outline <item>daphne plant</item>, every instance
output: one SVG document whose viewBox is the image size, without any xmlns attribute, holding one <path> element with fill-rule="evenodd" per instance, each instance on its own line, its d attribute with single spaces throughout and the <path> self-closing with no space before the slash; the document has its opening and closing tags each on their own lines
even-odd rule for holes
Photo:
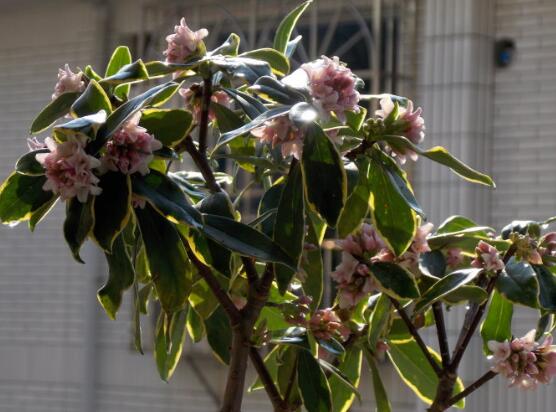
<svg viewBox="0 0 556 412">
<path fill-rule="evenodd" d="M 217 359 L 228 366 L 228 378 L 220 410 L 224 412 L 240 412 L 249 362 L 259 375 L 249 390 L 265 389 L 274 411 L 345 412 L 359 395 L 358 391 L 363 359 L 371 371 L 378 412 L 392 411 L 377 365 L 387 358 L 410 388 L 435 412 L 464 406 L 464 398 L 498 374 L 520 389 L 548 383 L 556 372 L 556 348 L 550 345 L 556 307 L 556 233 L 543 233 L 549 222 L 515 221 L 497 233 L 462 216 L 452 216 L 436 228 L 427 219 L 400 164 L 425 158 L 446 166 L 471 183 L 495 187 L 490 177 L 467 166 L 442 147 L 421 148 L 425 128 L 421 110 L 406 98 L 390 95 L 368 96 L 357 91 L 363 83 L 336 57 L 323 57 L 291 71 L 290 58 L 301 38 L 290 39 L 295 23 L 311 2 L 306 2 L 290 12 L 278 27 L 273 47 L 239 53 L 240 38 L 234 34 L 213 51 L 205 48 L 206 29 L 191 31 L 184 19 L 166 39 L 169 44 L 162 61 L 133 60 L 127 47 L 117 47 L 102 76 L 89 65 L 82 70 L 61 69 L 52 99 L 31 125 L 32 136 L 46 131 L 46 140 L 28 139 L 30 151 L 22 156 L 0 190 L 0 220 L 10 226 L 27 220 L 32 231 L 60 199 L 65 205 L 64 235 L 73 257 L 81 263 L 80 248 L 89 237 L 102 249 L 109 267 L 108 278 L 97 297 L 109 317 L 115 318 L 126 290 L 133 298 L 136 349 L 142 353 L 141 318 L 157 304 L 161 309 L 154 339 L 154 357 L 162 379 L 169 380 L 179 361 L 187 333 L 194 343 L 206 339 Z M 484 342 L 485 374 L 466 388 L 457 373 L 471 338 L 479 332 Z M 333 245 L 341 259 L 332 274 L 336 296 L 331 307 L 323 307 L 323 245 Z M 514 304 L 539 310 L 539 324 L 523 338 L 513 337 L 511 325 Z M 450 351 L 444 319 L 445 310 L 459 306 L 469 307 L 455 346 Z M 241 214 L 240 201 L 255 187 L 260 194 L 257 217 L 248 220 Z M 426 345 L 421 335 L 428 328 L 435 331 L 439 341 L 436 350 Z M 196 170 L 180 171 L 170 167 L 188 156 Z M 370 99 L 377 99 L 380 109 L 370 115 L 365 107 Z M 218 168 L 226 160 L 229 174 Z M 130 93 L 139 84 L 143 92 Z"/>
</svg>

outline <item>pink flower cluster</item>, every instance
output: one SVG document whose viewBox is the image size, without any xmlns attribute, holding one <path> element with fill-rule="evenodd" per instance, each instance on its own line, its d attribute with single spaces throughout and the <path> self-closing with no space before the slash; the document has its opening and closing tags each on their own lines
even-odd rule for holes
<svg viewBox="0 0 556 412">
<path fill-rule="evenodd" d="M 195 123 L 199 124 L 201 120 L 202 102 L 202 88 L 198 86 L 187 88 L 183 88 L 179 90 L 179 94 L 185 99 L 185 107 L 192 113 Z M 232 99 L 223 91 L 219 90 L 212 93 L 211 97 L 211 101 L 221 105 L 229 109 L 231 109 L 233 105 Z M 213 110 L 209 106 L 209 119 L 211 122 L 215 120 L 216 116 Z"/>
<path fill-rule="evenodd" d="M 392 262 L 413 271 L 417 269 L 420 254 L 431 251 L 426 238 L 432 230 L 433 225 L 428 223 L 418 228 L 413 241 L 408 250 L 400 256 L 396 257 L 372 226 L 364 223 L 359 231 L 346 237 L 340 244 L 342 251 L 342 260 L 331 275 L 338 284 L 339 308 L 349 308 L 354 306 L 369 293 L 377 289 L 377 285 L 367 264 L 378 262 Z"/>
<path fill-rule="evenodd" d="M 424 132 L 425 128 L 424 124 L 424 120 L 421 116 L 422 110 L 420 107 L 414 110 L 413 102 L 409 99 L 406 107 L 398 106 L 398 116 L 388 124 L 389 133 L 402 135 L 415 144 L 421 143 L 425 136 Z M 394 109 L 395 105 L 390 95 L 387 95 L 380 100 L 380 109 L 374 113 L 384 121 L 390 116 Z M 398 149 L 397 150 L 391 149 L 402 164 L 404 164 L 408 155 L 413 161 L 417 160 L 418 156 L 414 151 L 407 149 L 402 151 Z"/>
<path fill-rule="evenodd" d="M 477 256 L 471 262 L 471 266 L 478 268 L 483 268 L 489 272 L 495 272 L 504 269 L 505 266 L 504 263 L 500 258 L 498 250 L 493 246 L 481 240 L 478 244 L 475 250 Z"/>
<path fill-rule="evenodd" d="M 462 264 L 464 260 L 464 257 L 462 253 L 462 249 L 460 248 L 451 248 L 447 250 L 446 255 L 446 263 L 449 267 L 454 268 Z"/>
<path fill-rule="evenodd" d="M 320 59 L 302 65 L 300 68 L 306 72 L 308 79 L 309 90 L 316 106 L 326 114 L 334 112 L 341 122 L 345 122 L 345 111 L 358 110 L 358 104 L 360 96 L 355 87 L 356 83 L 356 79 L 351 70 L 341 63 L 336 56 L 331 59 L 323 55 Z"/>
<path fill-rule="evenodd" d="M 282 156 L 286 157 L 291 155 L 297 159 L 301 158 L 303 143 L 303 135 L 302 131 L 295 127 L 291 122 L 287 116 L 280 116 L 265 122 L 263 126 L 257 128 L 251 131 L 254 136 L 258 138 L 260 142 L 271 144 L 273 148 L 280 144 Z"/>
<path fill-rule="evenodd" d="M 106 153 L 102 158 L 103 169 L 115 171 L 119 171 L 125 174 L 131 174 L 138 172 L 144 175 L 149 173 L 149 164 L 153 158 L 153 151 L 162 148 L 162 143 L 146 132 L 146 129 L 138 125 L 141 114 L 139 111 L 120 128 L 106 144 Z"/>
<path fill-rule="evenodd" d="M 308 322 L 308 327 L 316 338 L 319 339 L 328 340 L 332 338 L 341 338 L 342 340 L 346 339 L 349 334 L 349 328 L 342 324 L 341 320 L 335 312 L 330 308 L 317 310 Z"/>
<path fill-rule="evenodd" d="M 168 45 L 164 54 L 168 63 L 183 63 L 192 55 L 196 52 L 203 39 L 208 35 L 208 30 L 204 28 L 193 32 L 186 24 L 185 18 L 182 18 L 179 25 L 175 26 L 174 34 L 168 35 L 166 38 Z"/>
<path fill-rule="evenodd" d="M 100 166 L 100 161 L 94 157 L 87 154 L 84 149 L 85 145 L 83 139 L 75 138 L 71 138 L 67 141 L 60 143 L 55 142 L 51 137 L 45 139 L 46 146 L 50 151 L 50 153 L 41 153 L 36 155 L 36 159 L 45 169 L 45 174 L 47 179 L 42 189 L 46 191 L 51 191 L 59 195 L 64 201 L 76 197 L 81 202 L 86 202 L 89 194 L 93 195 L 97 195 L 101 193 L 101 189 L 97 185 L 99 179 L 93 174 L 93 169 Z"/>
<path fill-rule="evenodd" d="M 556 264 L 556 232 L 550 232 L 545 235 L 540 239 L 539 244 L 539 249 L 538 247 L 539 252 L 542 256 L 542 259 L 545 264 L 552 265 Z"/>
<path fill-rule="evenodd" d="M 58 72 L 58 79 L 54 89 L 54 92 L 52 96 L 52 100 L 56 99 L 56 98 L 65 93 L 72 92 L 82 92 L 85 88 L 85 84 L 83 80 L 83 72 L 73 73 L 68 64 L 66 64 L 64 68 L 60 68 Z"/>
<path fill-rule="evenodd" d="M 493 353 L 489 358 L 492 363 L 491 369 L 510 380 L 510 386 L 515 386 L 522 389 L 535 389 L 539 383 L 548 384 L 556 373 L 556 346 L 552 346 L 552 336 L 546 337 L 542 344 L 535 342 L 535 335 L 536 331 L 532 330 L 523 337 L 514 339 L 510 342 L 506 342 L 488 341 L 488 347 Z"/>
</svg>

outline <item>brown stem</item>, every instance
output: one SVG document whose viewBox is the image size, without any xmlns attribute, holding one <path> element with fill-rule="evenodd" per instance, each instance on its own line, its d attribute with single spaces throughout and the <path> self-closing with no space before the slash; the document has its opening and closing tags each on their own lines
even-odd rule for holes
<svg viewBox="0 0 556 412">
<path fill-rule="evenodd" d="M 203 89 L 200 124 L 199 135 L 199 151 L 202 156 L 206 156 L 207 142 L 208 128 L 209 114 L 212 92 L 212 82 L 211 77 L 204 78 Z"/>
<path fill-rule="evenodd" d="M 440 353 L 441 353 L 442 365 L 444 369 L 450 364 L 450 358 L 448 342 L 444 317 L 442 306 L 441 302 L 435 302 L 432 306 L 437 331 Z"/>
<path fill-rule="evenodd" d="M 453 389 L 457 379 L 457 375 L 447 370 L 444 370 L 437 387 L 437 390 L 433 404 L 429 407 L 428 412 L 440 412 L 444 411 L 448 408 L 446 403 L 453 393 Z"/>
<path fill-rule="evenodd" d="M 249 331 L 241 324 L 233 328 L 231 353 L 229 369 L 224 396 L 220 412 L 241 412 L 241 407 L 243 396 L 248 358 L 250 352 Z"/>
<path fill-rule="evenodd" d="M 391 302 L 406 325 L 410 333 L 413 337 L 427 359 L 437 376 L 441 376 L 442 370 L 428 349 L 425 343 L 422 339 L 417 330 L 404 310 L 396 299 L 390 297 Z"/>
<path fill-rule="evenodd" d="M 447 407 L 450 407 L 476 390 L 490 380 L 497 376 L 497 372 L 489 371 L 482 376 L 463 390 L 463 391 L 452 397 L 447 401 Z"/>
<path fill-rule="evenodd" d="M 210 191 L 214 193 L 222 191 L 221 187 L 217 183 L 211 168 L 205 156 L 199 151 L 195 145 L 191 136 L 187 136 L 182 143 L 184 148 L 190 155 L 205 180 L 205 184 Z"/>
<path fill-rule="evenodd" d="M 286 403 L 282 398 L 269 372 L 264 363 L 264 361 L 256 347 L 251 347 L 249 352 L 250 358 L 267 393 L 267 394 L 273 405 L 275 412 L 286 412 L 289 410 Z"/>
</svg>

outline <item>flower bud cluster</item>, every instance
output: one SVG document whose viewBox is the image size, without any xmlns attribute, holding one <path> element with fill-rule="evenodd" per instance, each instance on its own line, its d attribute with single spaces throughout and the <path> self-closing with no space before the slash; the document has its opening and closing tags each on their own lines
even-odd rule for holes
<svg viewBox="0 0 556 412">
<path fill-rule="evenodd" d="M 492 353 L 489 359 L 492 363 L 491 369 L 505 377 L 509 380 L 510 386 L 514 386 L 522 389 L 535 389 L 539 383 L 548 384 L 556 373 L 556 346 L 552 346 L 552 336 L 547 336 L 541 345 L 535 341 L 535 335 L 536 331 L 532 330 L 523 337 L 514 339 L 510 342 L 506 341 L 502 342 L 492 341 L 488 341 L 488 346 Z"/>
<path fill-rule="evenodd" d="M 73 73 L 68 64 L 66 64 L 64 68 L 60 68 L 58 72 L 58 80 L 55 86 L 53 95 L 52 96 L 52 100 L 56 99 L 56 98 L 65 93 L 74 92 L 82 92 L 85 88 L 85 84 L 83 80 L 83 72 Z"/>
<path fill-rule="evenodd" d="M 424 132 L 425 128 L 423 116 L 421 118 L 422 109 L 419 107 L 414 110 L 414 106 L 412 100 L 407 100 L 406 106 L 402 106 L 392 100 L 392 96 L 388 95 L 380 99 L 380 109 L 375 112 L 376 116 L 383 121 L 385 130 L 383 134 L 400 135 L 405 137 L 411 142 L 416 145 L 422 142 L 425 136 Z M 419 156 L 414 151 L 406 148 L 395 147 L 390 147 L 391 152 L 403 165 L 408 157 L 415 162 Z"/>
<path fill-rule="evenodd" d="M 168 63 L 184 63 L 186 60 L 197 52 L 203 40 L 208 34 L 208 30 L 204 28 L 196 31 L 191 30 L 186 23 L 185 18 L 182 18 L 179 25 L 175 25 L 174 33 L 167 36 L 166 40 L 168 44 L 164 54 Z"/>
<path fill-rule="evenodd" d="M 426 239 L 433 227 L 430 222 L 418 228 L 412 243 L 406 252 L 398 257 L 391 251 L 375 229 L 371 225 L 364 223 L 357 232 L 348 236 L 339 243 L 342 249 L 342 260 L 331 275 L 337 283 L 340 308 L 349 308 L 354 306 L 369 293 L 378 288 L 368 265 L 377 262 L 392 262 L 416 272 L 420 254 L 431 251 Z"/>
<path fill-rule="evenodd" d="M 198 124 L 201 122 L 202 108 L 202 86 L 195 84 L 187 88 L 183 88 L 179 90 L 179 94 L 185 99 L 185 108 L 192 113 L 194 122 Z M 211 102 L 219 104 L 229 109 L 233 108 L 233 102 L 226 92 L 219 90 L 212 92 L 211 98 Z M 214 110 L 209 107 L 208 117 L 211 122 L 217 119 Z"/>
<path fill-rule="evenodd" d="M 272 149 L 280 144 L 282 157 L 294 156 L 297 160 L 301 158 L 303 145 L 303 132 L 292 124 L 288 117 L 289 116 L 280 116 L 265 122 L 263 126 L 257 128 L 251 131 L 251 134 L 258 138 L 261 143 L 271 144 Z"/>
<path fill-rule="evenodd" d="M 472 267 L 485 269 L 488 272 L 496 272 L 501 270 L 505 267 L 504 263 L 500 257 L 499 252 L 495 247 L 481 240 L 478 244 L 475 250 L 477 256 L 471 262 Z"/>
<path fill-rule="evenodd" d="M 543 263 L 552 266 L 556 264 L 556 232 L 550 232 L 543 236 L 539 241 L 539 246 L 538 250 L 542 257 Z"/>
</svg>

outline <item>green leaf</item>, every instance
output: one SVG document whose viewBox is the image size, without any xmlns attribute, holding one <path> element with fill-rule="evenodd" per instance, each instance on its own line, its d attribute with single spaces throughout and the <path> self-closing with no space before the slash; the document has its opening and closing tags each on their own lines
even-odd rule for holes
<svg viewBox="0 0 556 412">
<path fill-rule="evenodd" d="M 67 93 L 63 93 L 47 105 L 37 116 L 34 120 L 31 126 L 30 131 L 31 134 L 37 134 L 49 128 L 54 122 L 68 113 L 72 105 L 81 93 L 79 92 L 69 92 Z"/>
<path fill-rule="evenodd" d="M 346 204 L 341 213 L 337 226 L 339 237 L 344 238 L 354 231 L 359 227 L 369 211 L 370 192 L 367 177 L 370 164 L 367 158 L 362 158 L 358 163 L 358 181 L 348 198 Z"/>
<path fill-rule="evenodd" d="M 291 36 L 296 24 L 300 17 L 307 8 L 312 2 L 311 0 L 305 2 L 298 6 L 294 9 L 282 20 L 277 29 L 275 35 L 273 44 L 273 48 L 282 53 L 286 53 L 288 44 L 290 40 Z"/>
<path fill-rule="evenodd" d="M 374 394 L 376 406 L 376 412 L 391 412 L 392 408 L 382 381 L 378 367 L 375 360 L 372 355 L 366 353 L 367 357 L 367 361 L 371 370 L 373 384 Z"/>
<path fill-rule="evenodd" d="M 421 312 L 434 303 L 442 298 L 446 295 L 454 291 L 460 287 L 467 284 L 472 281 L 478 276 L 482 269 L 463 269 L 451 273 L 439 280 L 424 293 L 416 304 L 414 310 L 415 313 Z"/>
<path fill-rule="evenodd" d="M 135 209 L 144 244 L 150 270 L 157 294 L 164 310 L 169 313 L 181 310 L 185 305 L 192 286 L 193 271 L 180 237 L 174 226 L 147 204 L 144 209 Z"/>
<path fill-rule="evenodd" d="M 386 175 L 388 176 L 391 182 L 392 186 L 406 203 L 412 209 L 419 215 L 424 218 L 426 217 L 421 207 L 413 194 L 413 190 L 407 178 L 406 174 L 396 163 L 393 159 L 381 153 L 382 166 Z"/>
<path fill-rule="evenodd" d="M 155 340 L 155 347 L 154 354 L 157 366 L 160 376 L 164 381 L 168 381 L 173 374 L 180 360 L 185 339 L 187 310 L 185 309 L 170 315 L 161 313 L 157 324 Z"/>
<path fill-rule="evenodd" d="M 58 196 L 54 197 L 32 213 L 28 223 L 29 228 L 31 232 L 33 232 L 37 224 L 41 222 L 44 217 L 50 212 L 58 200 Z"/>
<path fill-rule="evenodd" d="M 556 311 L 556 275 L 550 270 L 546 266 L 534 265 L 533 267 L 536 273 L 539 284 L 539 298 L 540 306 L 545 309 L 551 311 Z"/>
<path fill-rule="evenodd" d="M 303 350 L 299 350 L 297 372 L 298 383 L 301 396 L 305 407 L 308 412 L 330 412 L 332 407 L 331 392 L 327 379 L 318 362 L 309 351 Z"/>
<path fill-rule="evenodd" d="M 281 198 L 281 194 L 284 187 L 283 179 L 276 182 L 269 188 L 263 194 L 259 204 L 258 212 L 259 216 L 263 215 L 271 210 L 277 210 Z M 275 215 L 261 223 L 261 231 L 270 237 L 273 237 L 275 222 Z"/>
<path fill-rule="evenodd" d="M 98 131 L 97 135 L 95 140 L 89 144 L 89 148 L 90 153 L 96 154 L 104 145 L 106 142 L 123 124 L 126 121 L 138 111 L 147 105 L 157 97 L 161 95 L 165 92 L 175 87 L 175 83 L 169 82 L 154 87 L 124 103 L 111 114 L 107 117 L 106 121 Z"/>
<path fill-rule="evenodd" d="M 500 293 L 512 302 L 535 308 L 539 307 L 539 283 L 535 271 L 531 265 L 525 262 L 516 260 L 513 256 L 506 265 L 505 270 L 501 272 L 496 281 L 496 287 Z"/>
<path fill-rule="evenodd" d="M 104 89 L 100 86 L 98 82 L 94 80 L 90 80 L 89 84 L 83 93 L 75 101 L 71 107 L 71 114 L 75 117 L 81 117 L 97 113 L 101 110 L 103 110 L 108 114 L 112 112 L 112 106 L 109 98 Z"/>
<path fill-rule="evenodd" d="M 45 174 L 45 170 L 43 166 L 36 160 L 36 155 L 42 153 L 49 153 L 49 149 L 40 149 L 38 150 L 34 150 L 27 153 L 18 159 L 15 166 L 15 169 L 18 173 L 30 176 L 40 176 Z"/>
<path fill-rule="evenodd" d="M 440 224 L 436 232 L 437 235 L 458 232 L 468 229 L 475 228 L 479 226 L 473 221 L 463 216 L 455 215 L 450 217 Z M 491 230 L 494 231 L 494 229 Z"/>
<path fill-rule="evenodd" d="M 80 249 L 92 230 L 94 225 L 93 209 L 94 197 L 89 196 L 86 203 L 79 202 L 77 198 L 72 198 L 66 202 L 66 218 L 64 222 L 63 229 L 65 239 L 69 246 L 74 259 L 81 263 L 84 263 L 79 254 Z"/>
<path fill-rule="evenodd" d="M 109 277 L 105 285 L 100 288 L 97 294 L 98 300 L 108 315 L 112 320 L 116 319 L 116 314 L 121 305 L 124 291 L 133 285 L 135 274 L 132 262 L 124 243 L 123 234 L 120 234 L 113 243 L 112 253 L 105 253 L 108 264 L 109 272 Z"/>
<path fill-rule="evenodd" d="M 200 235 L 194 236 L 197 243 L 202 242 L 206 242 L 206 250 L 208 257 L 208 264 L 222 274 L 229 278 L 231 275 L 230 267 L 231 263 L 231 252 L 227 249 L 221 246 L 213 240 L 204 238 L 200 239 Z M 234 211 L 233 206 L 227 194 L 222 192 L 209 195 L 196 205 L 199 211 L 215 215 L 227 217 L 233 219 L 234 217 Z M 207 256 L 205 256 L 206 261 Z"/>
<path fill-rule="evenodd" d="M 249 118 L 252 120 L 259 116 L 261 114 L 268 110 L 261 101 L 254 97 L 246 93 L 233 89 L 229 88 L 225 88 L 224 91 L 231 97 L 235 100 Z"/>
<path fill-rule="evenodd" d="M 191 305 L 195 310 L 198 315 L 203 319 L 208 318 L 214 311 L 217 307 L 219 303 L 204 279 L 199 279 L 193 286 L 191 292 L 189 296 L 189 301 Z"/>
<path fill-rule="evenodd" d="M 417 226 L 417 220 L 414 212 L 407 203 L 394 186 L 391 179 L 382 166 L 376 162 L 372 162 L 369 172 L 368 179 L 371 191 L 370 202 L 371 217 L 374 225 L 391 250 L 398 256 L 404 253 L 411 244 L 416 232 Z"/>
<path fill-rule="evenodd" d="M 290 256 L 297 266 L 299 263 L 303 249 L 304 238 L 305 232 L 303 188 L 303 182 L 301 169 L 298 162 L 293 162 L 279 203 L 275 222 L 274 233 L 274 241 Z M 279 289 L 282 294 L 286 291 L 296 271 L 280 265 L 276 265 L 275 270 L 276 279 Z"/>
<path fill-rule="evenodd" d="M 114 74 L 108 77 L 105 77 L 101 82 L 102 84 L 117 85 L 133 83 L 143 81 L 148 79 L 148 73 L 147 69 L 141 58 L 132 63 L 126 65 L 122 67 Z"/>
<path fill-rule="evenodd" d="M 94 225 L 92 235 L 102 249 L 110 253 L 114 240 L 127 224 L 131 213 L 131 185 L 129 176 L 116 172 L 110 171 L 100 177 L 99 187 L 103 190 L 95 199 L 93 208 L 94 218 Z"/>
<path fill-rule="evenodd" d="M 388 262 L 376 262 L 369 267 L 373 275 L 383 292 L 397 299 L 412 299 L 420 297 L 419 292 L 415 279 L 412 274 L 400 266 L 396 264 Z"/>
<path fill-rule="evenodd" d="M 450 154 L 445 148 L 438 146 L 432 148 L 425 151 L 412 143 L 406 138 L 402 136 L 387 135 L 381 137 L 390 145 L 395 148 L 399 148 L 402 152 L 408 149 L 417 153 L 449 168 L 456 174 L 468 181 L 489 186 L 494 188 L 496 183 L 487 175 L 480 172 L 470 167 Z"/>
<path fill-rule="evenodd" d="M 284 250 L 268 237 L 262 233 L 244 224 L 222 216 L 207 214 L 203 214 L 205 225 L 201 230 L 205 235 L 219 244 L 241 255 L 246 256 L 254 257 L 265 262 L 269 262 L 280 263 L 295 270 L 297 265 L 289 255 Z"/>
<path fill-rule="evenodd" d="M 361 376 L 362 356 L 362 350 L 356 346 L 351 346 L 346 352 L 346 353 L 338 368 L 340 372 L 344 375 L 353 386 L 355 388 L 358 388 Z M 332 390 L 332 412 L 347 412 L 351 406 L 355 398 L 356 394 L 353 390 L 345 385 L 340 377 L 333 375 L 329 378 L 330 387 Z"/>
<path fill-rule="evenodd" d="M 450 305 L 454 305 L 465 302 L 470 302 L 480 304 L 488 299 L 488 295 L 484 289 L 480 287 L 471 285 L 466 285 L 446 295 L 442 299 L 446 304 Z"/>
<path fill-rule="evenodd" d="M 151 170 L 150 173 L 144 176 L 134 174 L 132 180 L 132 187 L 135 194 L 145 199 L 161 214 L 174 223 L 182 223 L 195 228 L 200 228 L 202 224 L 202 217 L 198 210 L 191 206 L 184 194 L 176 183 L 167 176 L 155 170 Z"/>
<path fill-rule="evenodd" d="M 205 327 L 202 319 L 198 313 L 192 308 L 190 307 L 188 311 L 187 318 L 187 325 L 186 323 L 187 330 L 193 342 L 196 343 L 200 342 L 206 334 Z"/>
<path fill-rule="evenodd" d="M 220 305 L 215 311 L 214 311 L 210 317 L 205 320 L 205 327 L 207 335 L 207 340 L 215 356 L 224 364 L 228 365 L 230 361 L 230 351 L 232 339 L 232 330 L 226 314 L 224 310 Z"/>
<path fill-rule="evenodd" d="M 304 293 L 312 298 L 310 306 L 311 311 L 315 311 L 319 308 L 324 289 L 323 268 L 323 260 L 320 248 L 315 248 L 313 249 L 305 250 L 302 260 L 302 269 L 305 273 L 304 279 L 302 284 Z M 307 223 L 307 230 L 306 243 L 317 246 L 320 242 L 314 224 L 307 218 L 309 220 Z"/>
<path fill-rule="evenodd" d="M 114 51 L 107 65 L 105 73 L 105 77 L 111 76 L 115 74 L 123 67 L 131 63 L 132 59 L 131 52 L 127 46 L 118 46 Z"/>
<path fill-rule="evenodd" d="M 304 145 L 301 164 L 303 173 L 305 191 L 309 205 L 325 219 L 329 226 L 335 227 L 346 201 L 347 193 L 347 178 L 340 155 L 334 145 L 317 124 L 312 124 L 307 130 L 304 140 Z"/>
<path fill-rule="evenodd" d="M 42 188 L 46 181 L 46 176 L 28 176 L 13 172 L 0 187 L 0 221 L 5 224 L 13 224 L 22 221 L 29 220 L 33 214 L 43 206 L 57 197 L 52 192 L 43 190 Z"/>
<path fill-rule="evenodd" d="M 240 42 L 240 38 L 236 33 L 231 33 L 227 39 L 219 46 L 215 49 L 207 53 L 208 56 L 216 55 L 219 54 L 233 56 L 237 56 L 239 48 Z"/>
<path fill-rule="evenodd" d="M 163 76 L 171 73 L 180 72 L 191 70 L 197 68 L 201 62 L 200 58 L 196 60 L 181 64 L 175 63 L 170 63 L 159 61 L 153 61 L 145 63 L 148 74 L 150 78 Z"/>
<path fill-rule="evenodd" d="M 270 48 L 262 48 L 243 53 L 239 56 L 243 57 L 247 57 L 260 60 L 267 62 L 270 66 L 273 73 L 279 76 L 283 76 L 287 74 L 290 70 L 290 66 L 288 58 L 282 53 L 274 49 Z"/>
<path fill-rule="evenodd" d="M 301 41 L 303 36 L 299 35 L 298 36 L 291 40 L 287 42 L 285 53 L 284 51 L 285 56 L 289 59 L 292 57 L 296 50 L 298 45 Z"/>
<path fill-rule="evenodd" d="M 188 134 L 191 129 L 192 123 L 192 116 L 190 112 L 180 109 L 145 109 L 142 113 L 139 125 L 147 129 L 149 133 L 153 134 L 157 140 L 159 140 L 165 146 L 171 147 L 183 139 Z"/>
<path fill-rule="evenodd" d="M 306 108 L 311 109 L 311 106 L 305 102 L 309 99 L 309 96 L 294 88 L 289 85 L 282 82 L 271 76 L 264 76 L 256 80 L 258 81 L 249 89 L 265 99 L 274 101 L 274 102 L 289 106 L 299 103 L 303 103 L 307 104 Z M 315 114 L 313 113 L 310 120 L 315 120 Z"/>
<path fill-rule="evenodd" d="M 432 250 L 434 251 L 424 253 L 420 255 L 419 264 L 419 268 L 423 273 L 428 275 L 432 277 L 441 278 L 445 276 L 446 272 L 447 263 L 445 258 L 441 251 L 437 250 Z"/>
<path fill-rule="evenodd" d="M 374 353 L 380 338 L 383 334 L 385 328 L 390 318 L 390 313 L 391 303 L 389 297 L 383 292 L 378 299 L 369 318 L 368 341 L 370 350 Z"/>
<path fill-rule="evenodd" d="M 357 396 L 360 402 L 361 400 L 361 396 L 355 385 L 351 383 L 349 378 L 339 369 L 335 366 L 323 359 L 318 359 L 320 365 L 323 370 L 330 374 L 330 378 L 334 377 L 338 379 L 339 385 L 347 389 Z"/>
<path fill-rule="evenodd" d="M 226 74 L 234 80 L 240 80 L 252 85 L 257 79 L 263 76 L 268 76 L 272 74 L 271 66 L 265 61 L 247 57 L 214 55 L 206 58 L 205 60 L 209 61 L 212 66 L 214 66 Z"/>
<path fill-rule="evenodd" d="M 408 339 L 401 341 L 390 341 L 388 355 L 396 370 L 402 379 L 410 389 L 414 391 L 417 396 L 427 404 L 431 404 L 436 394 L 439 379 L 417 344 L 413 339 Z M 454 396 L 464 389 L 462 380 L 458 377 L 454 390 Z M 440 356 L 430 348 L 428 348 L 431 353 L 440 365 Z M 465 403 L 461 399 L 455 406 L 459 408 L 463 408 Z"/>
<path fill-rule="evenodd" d="M 485 353 L 489 353 L 487 343 L 492 340 L 500 342 L 507 340 L 511 340 L 512 337 L 511 326 L 513 314 L 513 304 L 502 296 L 499 292 L 495 290 L 492 297 L 485 319 L 481 325 L 480 331 L 483 341 L 483 348 Z"/>
<path fill-rule="evenodd" d="M 247 133 L 256 128 L 260 126 L 267 121 L 283 115 L 287 114 L 291 108 L 290 106 L 284 106 L 280 107 L 274 108 L 263 113 L 249 123 L 246 124 L 236 129 L 223 134 L 220 137 L 214 148 L 212 153 L 215 153 L 218 149 L 227 144 L 237 137 Z"/>
<path fill-rule="evenodd" d="M 134 294 L 133 303 L 134 301 L 133 309 L 134 309 L 133 313 L 134 333 L 134 345 L 137 352 L 144 354 L 142 342 L 141 314 L 140 308 L 138 283 L 139 282 L 135 281 L 133 287 Z"/>
</svg>

